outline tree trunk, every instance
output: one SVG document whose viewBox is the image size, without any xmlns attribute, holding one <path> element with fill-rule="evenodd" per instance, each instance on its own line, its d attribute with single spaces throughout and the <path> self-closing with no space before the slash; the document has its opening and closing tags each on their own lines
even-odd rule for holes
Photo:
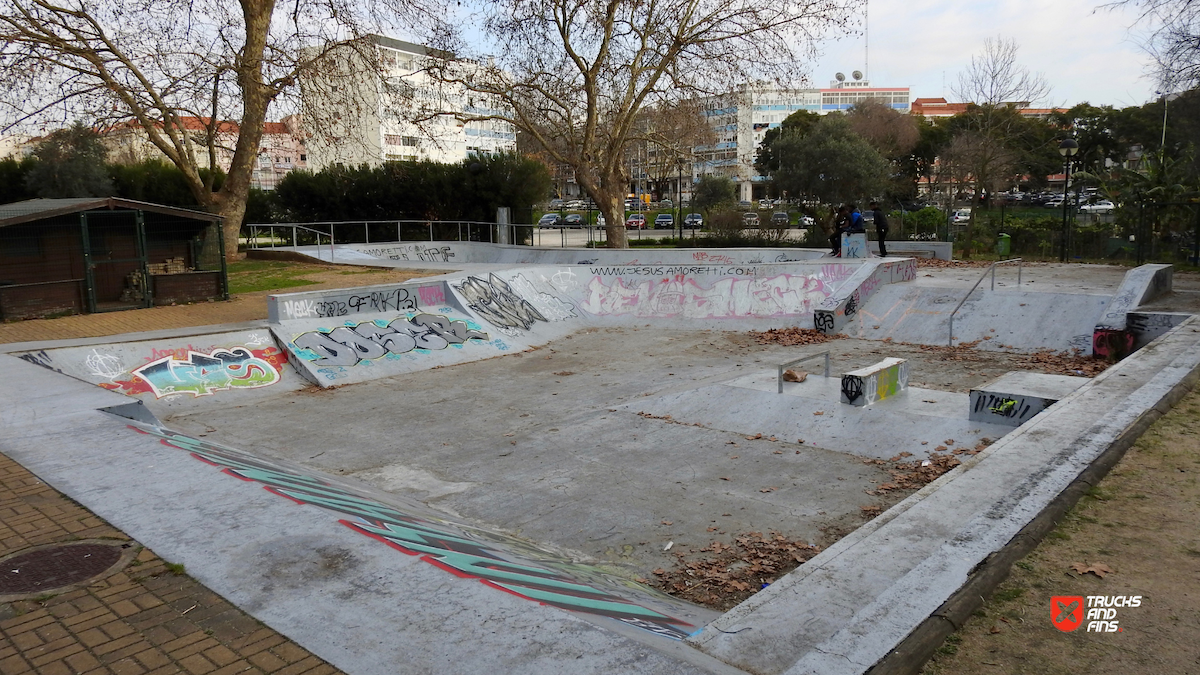
<svg viewBox="0 0 1200 675">
<path fill-rule="evenodd" d="M 606 224 L 607 248 L 628 248 L 624 211 L 624 194 L 605 191 L 598 195 L 597 203 L 604 214 Z"/>
</svg>

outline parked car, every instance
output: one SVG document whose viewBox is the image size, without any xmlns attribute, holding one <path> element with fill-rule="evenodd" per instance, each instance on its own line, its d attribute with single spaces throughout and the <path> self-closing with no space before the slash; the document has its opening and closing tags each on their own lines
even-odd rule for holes
<svg viewBox="0 0 1200 675">
<path fill-rule="evenodd" d="M 654 223 L 654 229 L 674 229 L 674 217 L 670 214 L 660 214 L 656 216 Z"/>
<path fill-rule="evenodd" d="M 810 228 L 815 226 L 815 219 L 810 216 L 805 215 L 800 217 L 800 226 L 804 228 Z"/>
<path fill-rule="evenodd" d="M 583 217 L 581 214 L 573 213 L 566 216 L 565 221 L 565 226 L 567 227 L 578 228 L 583 226 Z"/>
<path fill-rule="evenodd" d="M 551 210 L 556 210 L 564 207 L 565 201 L 561 199 L 556 198 L 551 200 L 548 207 Z"/>
<path fill-rule="evenodd" d="M 633 214 L 628 217 L 625 224 L 627 229 L 646 229 L 646 219 L 644 215 L 639 213 L 640 214 Z"/>
<path fill-rule="evenodd" d="M 1112 214 L 1115 210 L 1115 204 L 1108 200 L 1099 200 L 1094 202 L 1082 205 L 1078 209 L 1082 213 L 1105 214 Z"/>
<path fill-rule="evenodd" d="M 738 204 L 739 208 L 749 208 L 752 206 L 752 202 L 751 202 L 747 200 L 741 200 Z"/>
<path fill-rule="evenodd" d="M 784 212 L 775 212 L 771 218 L 772 225 L 777 226 L 786 227 L 790 226 L 790 217 L 788 213 Z"/>
<path fill-rule="evenodd" d="M 961 208 L 956 210 L 955 210 L 950 219 L 951 224 L 964 224 L 970 221 L 971 213 L 971 208 Z"/>
<path fill-rule="evenodd" d="M 771 208 L 772 204 L 772 201 L 768 199 L 760 199 L 758 202 L 758 208 L 763 210 Z"/>
<path fill-rule="evenodd" d="M 757 213 L 749 212 L 743 213 L 743 224 L 747 227 L 755 227 L 759 226 L 760 220 Z"/>
<path fill-rule="evenodd" d="M 541 217 L 537 223 L 538 227 L 548 227 L 553 228 L 563 226 L 563 218 L 560 214 L 554 213 L 547 213 Z"/>
<path fill-rule="evenodd" d="M 595 226 L 598 228 L 602 228 L 606 227 L 606 221 L 604 215 L 601 213 L 597 215 Z"/>
<path fill-rule="evenodd" d="M 669 199 L 662 199 L 659 203 L 660 208 L 673 208 L 674 205 L 672 200 L 668 198 Z"/>
<path fill-rule="evenodd" d="M 684 219 L 684 227 L 692 229 L 701 229 L 703 226 L 703 218 L 701 214 L 697 213 L 690 213 Z"/>
</svg>

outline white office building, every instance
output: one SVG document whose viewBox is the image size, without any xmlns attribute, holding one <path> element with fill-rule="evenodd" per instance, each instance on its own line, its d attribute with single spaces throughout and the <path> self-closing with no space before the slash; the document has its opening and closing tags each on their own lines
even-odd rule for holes
<svg viewBox="0 0 1200 675">
<path fill-rule="evenodd" d="M 422 70 L 428 59 L 448 57 L 422 46 L 375 35 L 368 40 L 377 53 L 378 67 L 356 54 L 320 70 L 320 74 L 301 83 L 307 119 L 314 119 L 307 140 L 307 163 L 314 172 L 332 165 L 378 165 L 384 162 L 428 160 L 451 163 L 476 155 L 515 150 L 516 132 L 508 123 L 497 121 L 462 122 L 459 116 L 487 114 L 491 104 L 459 87 L 438 82 Z"/>
<path fill-rule="evenodd" d="M 906 115 L 910 109 L 909 88 L 873 88 L 866 79 L 846 80 L 842 78 L 831 82 L 828 89 L 786 89 L 770 84 L 743 85 L 735 91 L 705 101 L 704 112 L 717 136 L 717 143 L 693 148 L 696 157 L 695 176 L 714 175 L 729 177 L 737 183 L 740 200 L 751 200 L 757 197 L 754 187 L 765 183 L 769 177 L 759 175 L 754 166 L 756 152 L 767 130 L 780 126 L 787 116 L 799 110 L 825 114 L 837 111 L 844 112 L 863 99 L 875 99 Z"/>
</svg>

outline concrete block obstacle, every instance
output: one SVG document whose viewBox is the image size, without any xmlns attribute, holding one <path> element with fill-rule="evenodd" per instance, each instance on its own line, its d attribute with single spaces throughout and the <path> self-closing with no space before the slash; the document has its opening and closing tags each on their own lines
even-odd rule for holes
<svg viewBox="0 0 1200 675">
<path fill-rule="evenodd" d="M 866 258 L 870 256 L 867 241 L 867 235 L 864 233 L 848 233 L 842 233 L 841 252 L 841 257 L 851 259 Z"/>
<path fill-rule="evenodd" d="M 1088 382 L 1091 378 L 1023 372 L 1010 372 L 976 389 L 970 390 L 970 405 L 969 420 L 1018 427 Z"/>
<path fill-rule="evenodd" d="M 1126 313 L 1126 330 L 1133 335 L 1133 351 L 1140 349 L 1192 316 L 1191 314 L 1176 312 L 1161 312 L 1139 311 Z"/>
<path fill-rule="evenodd" d="M 1137 335 L 1128 327 L 1128 315 L 1136 308 L 1172 291 L 1173 266 L 1164 264 L 1146 264 L 1138 267 L 1128 272 L 1094 329 L 1092 349 L 1094 356 L 1120 360 L 1136 349 Z"/>
<path fill-rule="evenodd" d="M 841 378 L 841 403 L 857 406 L 866 406 L 897 395 L 906 390 L 908 386 L 909 372 L 906 360 L 897 358 L 887 358 L 875 364 L 843 374 Z"/>
</svg>

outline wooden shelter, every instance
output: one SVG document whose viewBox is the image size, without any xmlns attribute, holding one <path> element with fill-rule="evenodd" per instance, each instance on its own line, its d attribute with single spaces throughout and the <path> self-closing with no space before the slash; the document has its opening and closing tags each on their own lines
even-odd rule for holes
<svg viewBox="0 0 1200 675">
<path fill-rule="evenodd" d="M 0 319 L 7 320 L 128 309 L 229 298 L 220 216 L 187 209 L 109 197 L 105 198 L 39 199 L 0 205 Z"/>
</svg>

